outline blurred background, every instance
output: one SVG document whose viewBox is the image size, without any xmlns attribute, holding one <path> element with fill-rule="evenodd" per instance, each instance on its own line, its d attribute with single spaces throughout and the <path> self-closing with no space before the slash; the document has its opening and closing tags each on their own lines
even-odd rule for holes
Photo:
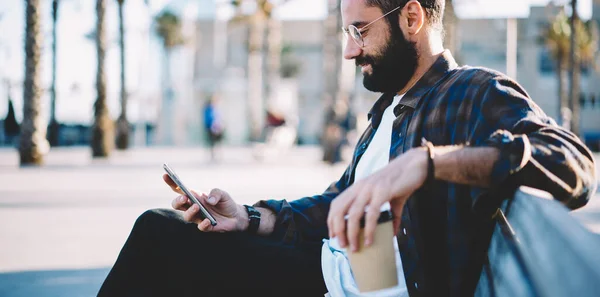
<svg viewBox="0 0 600 297">
<path fill-rule="evenodd" d="M 294 199 L 319 192 L 341 175 L 355 141 L 368 123 L 366 114 L 379 95 L 363 89 L 361 75 L 352 61 L 342 60 L 343 40 L 338 0 L 5 0 L 0 2 L 0 296 L 94 296 L 137 216 L 147 208 L 168 207 L 173 195 L 161 180 L 161 162 L 169 162 L 189 186 L 205 192 L 216 186 L 230 191 L 241 204 L 267 198 Z M 522 84 L 536 103 L 560 124 L 578 134 L 594 152 L 600 151 L 600 76 L 598 66 L 600 0 L 446 0 L 446 44 L 460 64 L 489 67 L 508 74 Z M 594 202 L 574 214 L 591 230 L 600 233 L 600 207 Z"/>
<path fill-rule="evenodd" d="M 323 133 L 336 134 L 326 127 L 333 122 L 345 130 L 361 129 L 366 125 L 365 114 L 378 95 L 363 89 L 361 76 L 352 62 L 341 59 L 342 44 L 341 25 L 337 1 L 315 0 L 239 0 L 235 1 L 205 0 L 174 1 L 160 0 L 103 1 L 101 20 L 95 1 L 73 0 L 40 1 L 32 14 L 36 19 L 36 35 L 26 35 L 26 2 L 12 0 L 0 3 L 0 143 L 6 146 L 16 146 L 15 125 L 23 124 L 24 110 L 24 84 L 27 80 L 24 41 L 31 39 L 37 56 L 30 67 L 35 67 L 35 123 L 52 127 L 47 134 L 52 146 L 87 146 L 93 139 L 91 129 L 105 117 L 116 124 L 99 125 L 100 136 L 113 132 L 123 136 L 122 147 L 139 147 L 163 145 L 198 146 L 207 144 L 203 122 L 203 108 L 210 98 L 217 96 L 225 132 L 223 144 L 240 146 L 265 139 L 264 131 L 268 112 L 284 119 L 292 134 L 293 142 L 302 145 L 324 144 Z M 600 88 L 597 64 L 599 1 L 579 0 L 579 44 L 576 52 L 580 63 L 572 89 L 570 81 L 570 1 L 526 0 L 457 0 L 448 2 L 446 45 L 461 64 L 489 67 L 506 73 L 518 80 L 547 114 L 572 127 L 592 148 L 599 149 L 600 131 Z M 101 97 L 95 84 L 99 75 L 103 78 Z M 97 42 L 98 25 L 102 28 L 101 43 Z M 102 67 L 98 67 L 98 52 L 102 52 Z"/>
</svg>

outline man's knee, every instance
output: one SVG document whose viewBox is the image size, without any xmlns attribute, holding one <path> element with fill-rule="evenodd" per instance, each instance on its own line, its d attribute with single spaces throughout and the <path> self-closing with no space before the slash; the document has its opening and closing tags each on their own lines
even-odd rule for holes
<svg viewBox="0 0 600 297">
<path fill-rule="evenodd" d="M 181 219 L 179 215 L 176 211 L 167 209 L 150 209 L 141 214 L 137 219 L 134 225 L 134 229 L 143 228 L 148 226 L 152 226 L 163 225 L 171 221 L 180 221 Z"/>
</svg>

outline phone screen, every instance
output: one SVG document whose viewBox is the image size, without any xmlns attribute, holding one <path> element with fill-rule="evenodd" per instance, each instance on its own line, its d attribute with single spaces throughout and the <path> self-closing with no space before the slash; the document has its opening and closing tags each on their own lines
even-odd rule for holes
<svg viewBox="0 0 600 297">
<path fill-rule="evenodd" d="M 191 201 L 199 206 L 201 213 L 204 218 L 208 218 L 212 226 L 217 225 L 217 221 L 200 202 L 183 184 L 175 172 L 165 163 L 163 167 L 169 176 Z"/>
</svg>

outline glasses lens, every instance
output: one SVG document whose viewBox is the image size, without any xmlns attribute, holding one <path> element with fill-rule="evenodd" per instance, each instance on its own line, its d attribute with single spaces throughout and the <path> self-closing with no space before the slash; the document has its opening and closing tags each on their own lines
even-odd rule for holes
<svg viewBox="0 0 600 297">
<path fill-rule="evenodd" d="M 362 47 L 363 45 L 363 39 L 361 34 L 357 27 L 350 25 L 348 28 L 349 32 L 349 36 L 350 34 L 351 36 L 358 45 Z"/>
</svg>

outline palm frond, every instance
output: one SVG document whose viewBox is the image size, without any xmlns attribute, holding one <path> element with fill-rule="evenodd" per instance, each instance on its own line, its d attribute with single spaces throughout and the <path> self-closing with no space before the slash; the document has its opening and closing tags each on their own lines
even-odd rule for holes
<svg viewBox="0 0 600 297">
<path fill-rule="evenodd" d="M 569 18 L 564 11 L 561 11 L 551 22 L 545 29 L 542 36 L 544 42 L 555 60 L 559 61 L 568 57 L 571 49 L 571 38 L 572 32 Z M 593 21 L 584 22 L 579 20 L 575 23 L 577 35 L 577 48 L 582 65 L 595 67 L 598 54 L 598 44 L 599 36 L 597 23 Z"/>
<path fill-rule="evenodd" d="M 156 27 L 156 33 L 162 40 L 165 48 L 172 48 L 176 46 L 184 44 L 185 40 L 182 34 L 182 25 L 179 16 L 168 10 L 161 12 L 155 19 Z"/>
</svg>

